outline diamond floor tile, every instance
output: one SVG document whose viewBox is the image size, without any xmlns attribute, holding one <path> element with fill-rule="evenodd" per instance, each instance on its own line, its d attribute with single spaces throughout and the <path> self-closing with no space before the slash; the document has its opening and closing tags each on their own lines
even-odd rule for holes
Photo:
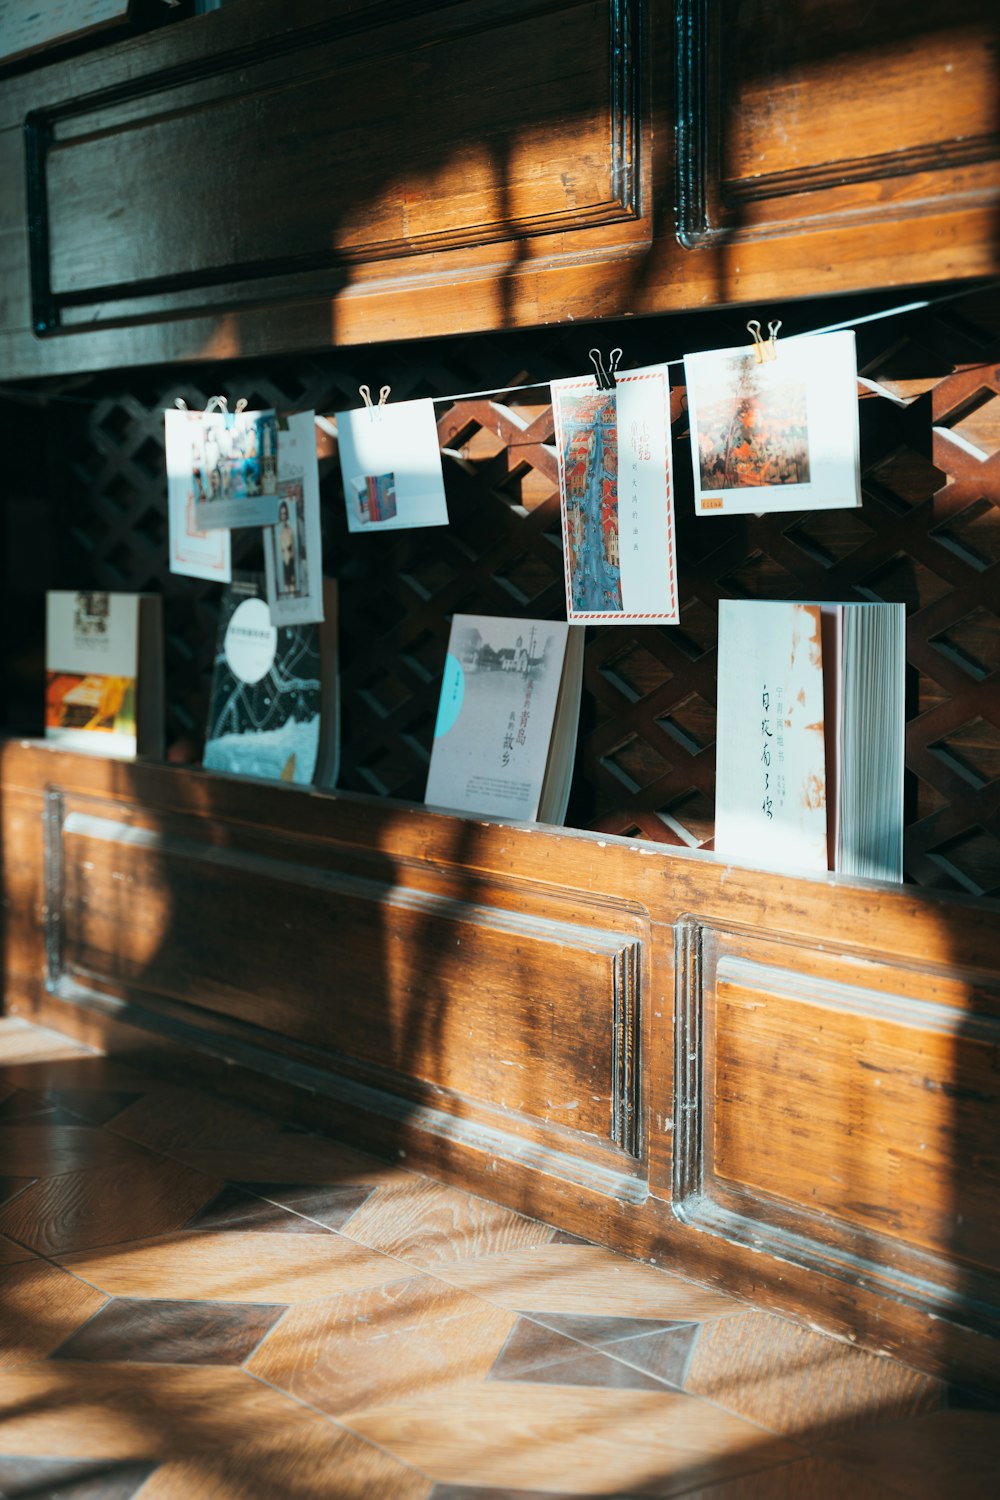
<svg viewBox="0 0 1000 1500">
<path fill-rule="evenodd" d="M 113 1299 L 52 1354 L 51 1358 L 113 1363 L 135 1363 L 241 1365 L 288 1309 L 283 1305 L 131 1299 Z"/>
<path fill-rule="evenodd" d="M 533 1219 L 258 1113 L 81 1052 L 4 1068 L 4 1030 L 0 1025 L 0 1144 L 18 1148 L 0 1185 L 0 1492 L 76 1500 L 440 1500 L 667 1500 L 921 1500 L 990 1498 L 999 1414 L 980 1393 L 954 1394 L 944 1383 Z M 22 1056 L 59 1045 L 9 1029 Z"/>
</svg>

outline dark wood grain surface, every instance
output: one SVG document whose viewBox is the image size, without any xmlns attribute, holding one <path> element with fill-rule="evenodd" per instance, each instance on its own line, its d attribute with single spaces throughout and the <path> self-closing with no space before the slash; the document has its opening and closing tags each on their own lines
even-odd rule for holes
<svg viewBox="0 0 1000 1500">
<path fill-rule="evenodd" d="M 466 0 L 460 4 L 356 3 L 321 17 L 303 1 L 245 0 L 240 5 L 8 79 L 0 87 L 0 190 L 11 231 L 0 240 L 0 353 L 9 376 L 285 351 L 683 309 L 795 296 L 997 274 L 998 132 L 992 59 L 997 37 L 993 6 L 974 0 L 958 19 L 942 0 L 872 7 L 803 3 L 774 16 L 768 7 L 612 0 Z"/>
</svg>

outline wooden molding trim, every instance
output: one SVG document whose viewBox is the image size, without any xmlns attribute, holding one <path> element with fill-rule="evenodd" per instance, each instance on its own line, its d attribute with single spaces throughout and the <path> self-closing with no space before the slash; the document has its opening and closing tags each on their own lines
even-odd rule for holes
<svg viewBox="0 0 1000 1500">
<path fill-rule="evenodd" d="M 975 1050 L 994 1058 L 1000 1053 L 1000 995 L 994 982 L 983 990 L 985 1005 L 977 1010 L 893 992 L 892 978 L 906 980 L 906 973 L 870 970 L 870 984 L 846 982 L 796 969 L 796 946 L 787 944 L 788 968 L 752 958 L 753 934 L 686 916 L 677 923 L 675 1121 L 672 1210 L 684 1224 L 780 1260 L 787 1259 L 836 1281 L 859 1284 L 934 1318 L 946 1314 L 990 1337 L 1000 1337 L 1000 1264 L 984 1252 L 985 1240 L 963 1254 L 935 1253 L 919 1220 L 893 1201 L 857 1205 L 845 1197 L 843 1213 L 799 1192 L 799 1184 L 782 1178 L 779 1166 L 740 1181 L 730 1160 L 717 1159 L 736 1132 L 743 1138 L 736 1157 L 780 1161 L 791 1152 L 810 1158 L 804 1173 L 816 1185 L 829 1173 L 852 1172 L 836 1153 L 853 1145 L 858 1156 L 851 1191 L 859 1195 L 879 1156 L 910 1152 L 927 1194 L 957 1192 L 957 1183 L 938 1181 L 931 1113 L 915 1117 L 904 1107 L 896 1127 L 890 1122 L 898 1101 L 886 1098 L 884 1115 L 862 1105 L 847 1076 L 852 1066 L 868 1073 L 877 1091 L 884 1078 L 886 1097 L 895 1087 L 910 1100 L 922 1094 L 946 1096 L 949 1108 L 965 1102 L 989 1110 L 990 1094 L 975 1087 Z M 736 1056 L 723 1060 L 719 989 L 728 985 L 753 998 L 738 1016 L 747 1038 Z M 824 1139 L 823 1099 L 815 1092 L 835 1073 L 843 1110 L 856 1109 L 841 1141 Z M 826 1012 L 837 1014 L 853 1038 L 847 1050 L 821 1027 L 813 1053 L 809 1051 L 809 1016 Z M 782 1045 L 796 1054 L 785 1077 L 772 1073 L 768 1048 L 780 1028 Z M 762 1092 L 781 1095 L 794 1073 L 800 1088 L 767 1113 L 752 1103 Z M 924 1035 L 946 1040 L 947 1077 L 936 1076 L 933 1049 L 923 1046 Z M 870 1022 L 897 1035 L 896 1053 L 891 1061 Z M 949 1149 L 958 1153 L 963 1127 L 949 1115 Z M 936 1211 L 945 1222 L 956 1211 L 943 1202 Z M 957 1159 L 950 1163 L 953 1177 L 962 1169 Z M 730 1097 L 734 1086 L 746 1093 Z"/>
<path fill-rule="evenodd" d="M 957 169 L 1000 158 L 1000 135 L 991 133 L 975 136 L 959 141 L 941 141 L 903 151 L 839 160 L 786 172 L 772 173 L 743 179 L 725 178 L 721 184 L 724 203 L 754 202 L 822 189 L 945 169 Z"/>
<path fill-rule="evenodd" d="M 635 0 L 604 0 L 604 15 L 578 0 L 512 0 L 510 7 L 443 5 L 416 18 L 394 17 L 392 6 L 243 46 L 238 74 L 211 52 L 30 113 L 25 124 L 32 323 L 38 336 L 134 317 L 144 299 L 169 297 L 172 314 L 199 315 L 215 308 L 211 289 L 240 285 L 242 307 L 272 300 L 283 279 L 329 272 L 338 286 L 351 266 L 628 222 L 639 214 L 639 110 L 640 28 Z M 503 122 L 505 73 L 491 85 L 499 115 L 472 164 L 450 159 L 442 135 L 449 128 L 438 95 L 419 93 L 435 87 L 435 75 L 412 70 L 413 50 L 445 49 L 444 74 L 457 66 L 463 48 L 475 48 L 477 74 L 489 73 L 491 37 L 498 70 L 522 52 L 521 31 L 550 21 L 554 10 L 588 56 L 605 25 L 608 45 L 600 85 L 610 107 L 588 119 L 585 136 L 572 118 L 569 96 L 539 110 L 532 145 L 519 143 L 512 121 Z M 185 266 L 186 249 L 169 230 L 172 223 L 191 225 L 191 246 L 220 215 L 218 177 L 226 163 L 211 163 L 212 140 L 222 149 L 249 128 L 248 153 L 262 182 L 242 193 L 233 235 L 219 234 Z M 411 93 L 412 159 L 391 158 L 393 138 L 362 137 L 363 114 L 353 108 L 366 98 L 374 56 L 382 69 L 394 69 L 397 90 Z M 302 104 L 302 90 L 310 90 L 310 128 L 298 146 L 282 141 L 270 156 L 264 146 Z M 292 170 L 310 180 L 314 204 L 308 215 L 281 198 L 283 181 Z M 456 213 L 430 212 L 446 168 L 464 179 Z M 137 179 L 111 169 L 131 153 L 149 162 L 150 172 Z M 330 169 L 326 153 L 351 147 L 356 157 L 342 179 Z M 296 211 L 303 220 L 288 238 L 279 233 L 284 217 Z M 168 169 L 171 162 L 190 162 L 187 174 Z M 367 46 L 347 45 L 364 33 Z"/>
<path fill-rule="evenodd" d="M 640 1099 L 641 1064 L 639 1054 L 639 1025 L 641 1010 L 640 985 L 640 951 L 637 944 L 629 944 L 617 952 L 614 959 L 613 988 L 613 1032 L 612 1141 L 631 1156 L 639 1157 L 641 1120 Z"/>
</svg>

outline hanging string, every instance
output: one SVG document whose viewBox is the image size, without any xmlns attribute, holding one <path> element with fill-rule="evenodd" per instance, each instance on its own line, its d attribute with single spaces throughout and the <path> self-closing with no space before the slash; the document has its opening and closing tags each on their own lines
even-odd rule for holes
<svg viewBox="0 0 1000 1500">
<path fill-rule="evenodd" d="M 849 330 L 868 324 L 940 306 L 953 301 L 1000 288 L 1000 278 L 975 287 L 967 287 L 938 296 L 900 304 L 889 308 L 786 336 L 783 342 L 814 337 L 825 334 Z M 550 379 L 431 397 L 432 403 L 442 405 L 544 389 L 552 383 Z M 29 391 L 0 385 L 0 396 L 22 402 L 35 402 L 43 405 L 52 402 L 97 407 L 108 399 Z M 683 366 L 683 356 L 654 363 L 668 367 Z M 890 394 L 875 382 L 866 380 L 865 385 L 881 394 Z M 388 387 L 380 389 L 379 407 L 384 405 L 383 391 L 388 397 Z"/>
</svg>

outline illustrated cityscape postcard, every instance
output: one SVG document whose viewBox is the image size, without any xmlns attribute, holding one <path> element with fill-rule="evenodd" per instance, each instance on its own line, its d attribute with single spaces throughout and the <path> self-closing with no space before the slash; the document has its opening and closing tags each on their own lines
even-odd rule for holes
<svg viewBox="0 0 1000 1500">
<path fill-rule="evenodd" d="M 659 365 L 619 374 L 614 391 L 600 390 L 594 377 L 554 381 L 552 396 L 558 454 L 568 621 L 626 623 L 641 620 L 677 624 L 679 617 L 669 422 L 669 388 L 666 367 Z"/>
<path fill-rule="evenodd" d="M 194 496 L 194 521 L 200 529 L 231 528 L 276 524 L 278 510 L 277 479 L 278 420 L 274 411 L 205 412 L 199 414 L 193 428 L 191 483 Z"/>
<path fill-rule="evenodd" d="M 447 525 L 448 519 L 442 468 L 433 404 L 428 398 L 336 413 L 336 422 L 349 532 L 403 529 L 424 526 Z"/>
<path fill-rule="evenodd" d="M 855 339 L 852 330 L 778 341 L 772 358 L 758 362 L 753 345 L 687 355 L 684 359 L 693 461 L 696 514 L 706 516 L 854 507 L 861 505 Z"/>
<path fill-rule="evenodd" d="M 200 440 L 201 412 L 171 408 L 164 411 L 165 451 L 168 486 L 169 570 L 176 574 L 226 583 L 231 580 L 231 539 L 228 529 L 200 529 L 195 518 L 194 448 L 196 439 Z"/>
<path fill-rule="evenodd" d="M 272 622 L 276 625 L 323 621 L 324 615 L 319 479 L 314 411 L 289 414 L 279 419 L 278 464 L 278 523 L 263 529 L 266 593 Z"/>
</svg>

